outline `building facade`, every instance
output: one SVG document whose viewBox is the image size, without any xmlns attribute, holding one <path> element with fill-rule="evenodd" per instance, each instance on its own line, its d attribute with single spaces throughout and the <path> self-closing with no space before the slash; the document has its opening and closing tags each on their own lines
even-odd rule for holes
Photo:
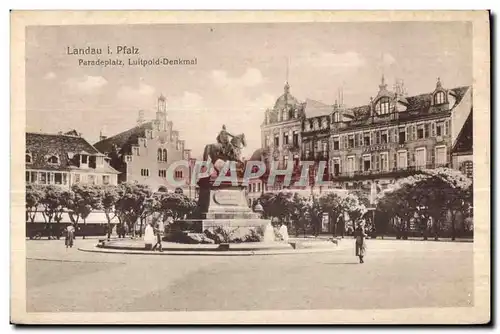
<svg viewBox="0 0 500 334">
<path fill-rule="evenodd" d="M 102 137 L 95 147 L 107 155 L 110 159 L 111 165 L 121 173 L 118 182 L 136 182 L 148 185 L 155 191 L 181 191 L 188 196 L 190 192 L 194 197 L 194 191 L 189 183 L 191 167 L 180 166 L 172 170 L 175 182 L 184 183 L 183 187 L 168 183 L 167 172 L 173 162 L 183 160 L 191 163 L 191 151 L 185 147 L 185 141 L 181 139 L 178 131 L 174 129 L 172 122 L 168 120 L 166 98 L 162 95 L 158 99 L 156 118 L 150 121 L 138 121 L 137 126 L 108 138 Z"/>
<path fill-rule="evenodd" d="M 457 119 L 463 118 L 463 111 L 472 110 L 471 87 L 460 87 L 449 89 L 444 88 L 438 78 L 436 86 L 432 92 L 415 96 L 408 96 L 398 87 L 393 91 L 389 91 L 383 77 L 377 95 L 368 105 L 337 111 L 340 113 L 339 122 L 332 122 L 330 141 L 330 171 L 334 185 L 339 188 L 350 189 L 370 189 L 373 181 L 383 189 L 397 178 L 410 175 L 421 169 L 443 167 L 451 167 L 451 151 L 454 138 L 459 131 L 454 126 L 460 126 Z"/>
<path fill-rule="evenodd" d="M 27 184 L 57 185 L 68 189 L 74 184 L 116 185 L 119 172 L 110 166 L 109 162 L 105 155 L 100 152 L 75 131 L 64 134 L 26 133 L 25 171 Z"/>
</svg>

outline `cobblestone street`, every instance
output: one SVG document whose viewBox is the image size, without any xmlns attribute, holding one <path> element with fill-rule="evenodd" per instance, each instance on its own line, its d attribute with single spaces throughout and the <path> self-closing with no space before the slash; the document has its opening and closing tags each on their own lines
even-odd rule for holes
<svg viewBox="0 0 500 334">
<path fill-rule="evenodd" d="M 473 244 L 466 242 L 453 242 L 374 240 L 368 240 L 368 255 L 364 264 L 358 264 L 351 248 L 324 253 L 312 254 L 231 257 L 219 256 L 159 256 L 89 253 L 80 251 L 76 248 L 66 250 L 62 241 L 27 241 L 27 312 L 77 311 L 82 312 L 159 311 L 254 310 L 304 309 L 353 309 L 473 306 Z M 98 241 L 77 239 L 76 247 L 93 244 Z M 347 239 L 342 243 L 353 243 Z"/>
</svg>

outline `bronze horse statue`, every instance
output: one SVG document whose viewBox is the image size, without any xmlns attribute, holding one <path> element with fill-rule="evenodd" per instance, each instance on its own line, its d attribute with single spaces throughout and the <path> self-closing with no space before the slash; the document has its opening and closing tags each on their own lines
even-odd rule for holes
<svg viewBox="0 0 500 334">
<path fill-rule="evenodd" d="M 242 148 L 246 146 L 245 134 L 240 134 L 232 137 L 230 141 L 227 145 L 227 147 L 223 147 L 223 145 L 219 143 L 211 144 L 206 145 L 204 151 L 203 157 L 203 161 L 209 161 L 208 158 L 213 164 L 219 159 L 226 161 L 232 161 L 241 162 L 241 152 Z"/>
</svg>

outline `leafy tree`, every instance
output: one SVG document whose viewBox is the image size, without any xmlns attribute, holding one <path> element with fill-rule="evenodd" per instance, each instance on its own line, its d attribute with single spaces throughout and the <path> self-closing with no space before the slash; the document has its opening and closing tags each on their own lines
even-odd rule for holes
<svg viewBox="0 0 500 334">
<path fill-rule="evenodd" d="M 164 213 L 168 211 L 172 212 L 174 220 L 181 219 L 193 213 L 197 206 L 197 202 L 184 195 L 179 193 L 166 193 L 159 196 L 159 210 Z"/>
<path fill-rule="evenodd" d="M 26 221 L 33 223 L 40 204 L 45 195 L 44 192 L 44 188 L 38 185 L 32 184 L 28 184 L 26 187 L 26 200 L 25 204 L 26 208 Z"/>
<path fill-rule="evenodd" d="M 129 228 L 132 228 L 135 236 L 135 231 L 134 224 L 140 219 L 141 226 L 140 235 L 142 235 L 142 230 L 143 220 L 146 215 L 151 213 L 150 208 L 153 200 L 149 200 L 152 196 L 152 192 L 149 186 L 136 183 L 123 183 L 119 185 L 120 198 L 115 202 L 115 209 L 119 218 L 128 224 Z"/>
<path fill-rule="evenodd" d="M 394 217 L 400 217 L 403 221 L 403 232 L 408 229 L 409 220 L 416 215 L 421 219 L 419 226 L 422 230 L 426 240 L 427 236 L 427 220 L 431 217 L 436 241 L 438 239 L 440 230 L 440 223 L 444 216 L 450 211 L 452 215 L 452 237 L 454 240 L 456 231 L 455 226 L 455 219 L 458 212 L 468 212 L 472 205 L 472 181 L 459 171 L 446 168 L 440 168 L 432 170 L 425 170 L 418 174 L 401 179 L 379 194 L 378 199 L 378 208 L 382 211 L 389 213 Z"/>
<path fill-rule="evenodd" d="M 68 193 L 61 188 L 53 185 L 44 186 L 44 196 L 40 200 L 40 204 L 42 205 L 43 209 L 42 213 L 44 218 L 45 223 L 45 227 L 49 233 L 48 238 L 51 239 L 52 237 L 52 224 L 53 220 L 59 222 L 61 221 L 65 206 Z"/>
<path fill-rule="evenodd" d="M 84 226 L 86 226 L 86 220 L 92 211 L 96 210 L 101 208 L 101 191 L 99 187 L 94 185 L 76 184 L 71 187 L 71 191 L 68 198 L 66 206 L 68 208 L 71 221 L 75 223 L 76 227 L 78 224 L 79 218 L 83 218 Z M 85 232 L 82 237 L 85 239 Z"/>
</svg>

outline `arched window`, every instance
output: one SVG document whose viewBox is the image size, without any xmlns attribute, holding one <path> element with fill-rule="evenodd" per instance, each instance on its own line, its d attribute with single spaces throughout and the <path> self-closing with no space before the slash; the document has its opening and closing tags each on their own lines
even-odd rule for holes
<svg viewBox="0 0 500 334">
<path fill-rule="evenodd" d="M 25 161 L 26 163 L 30 163 L 32 162 L 32 158 L 31 154 L 27 153 L 26 153 L 25 157 Z"/>
<path fill-rule="evenodd" d="M 48 158 L 48 163 L 53 164 L 58 164 L 59 162 L 59 158 L 56 156 L 52 156 Z"/>
<path fill-rule="evenodd" d="M 166 162 L 167 160 L 167 150 L 165 149 L 163 149 L 162 160 Z"/>
<path fill-rule="evenodd" d="M 157 159 L 158 161 L 162 161 L 162 150 L 160 149 L 158 149 L 157 154 Z"/>
<path fill-rule="evenodd" d="M 388 97 L 383 97 L 379 99 L 375 107 L 375 110 L 378 115 L 384 115 L 389 113 L 390 111 L 390 101 Z"/>
<path fill-rule="evenodd" d="M 441 91 L 439 92 L 437 92 L 434 96 L 434 104 L 441 104 L 445 103 L 445 93 Z"/>
</svg>

